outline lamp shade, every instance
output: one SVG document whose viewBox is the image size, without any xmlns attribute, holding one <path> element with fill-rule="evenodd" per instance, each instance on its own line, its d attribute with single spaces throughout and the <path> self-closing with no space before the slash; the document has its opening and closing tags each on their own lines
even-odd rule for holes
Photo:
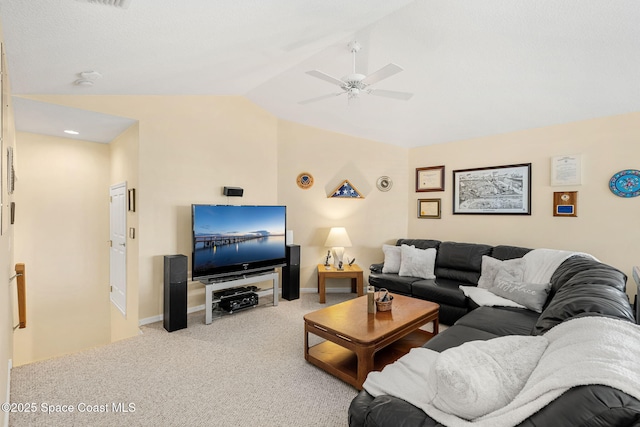
<svg viewBox="0 0 640 427">
<path fill-rule="evenodd" d="M 351 247 L 352 244 L 346 231 L 345 227 L 332 227 L 325 243 L 325 247 Z"/>
</svg>

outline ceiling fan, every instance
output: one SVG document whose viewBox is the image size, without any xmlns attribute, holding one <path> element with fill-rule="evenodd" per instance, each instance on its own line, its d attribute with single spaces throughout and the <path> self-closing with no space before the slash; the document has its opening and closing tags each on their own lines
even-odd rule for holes
<svg viewBox="0 0 640 427">
<path fill-rule="evenodd" d="M 371 88 L 371 85 L 396 74 L 404 70 L 397 64 L 390 63 L 373 73 L 366 76 L 362 74 L 356 73 L 356 53 L 361 49 L 361 45 L 356 41 L 348 43 L 348 46 L 353 55 L 353 72 L 339 79 L 318 70 L 307 71 L 306 73 L 312 76 L 336 85 L 340 87 L 343 91 L 301 101 L 298 104 L 306 104 L 341 95 L 346 93 L 349 102 L 358 98 L 363 93 L 401 100 L 409 100 L 413 95 L 412 93 L 375 89 Z"/>
</svg>

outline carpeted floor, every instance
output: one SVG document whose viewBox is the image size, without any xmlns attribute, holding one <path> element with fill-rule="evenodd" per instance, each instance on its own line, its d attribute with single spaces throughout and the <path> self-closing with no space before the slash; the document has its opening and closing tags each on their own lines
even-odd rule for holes
<svg viewBox="0 0 640 427">
<path fill-rule="evenodd" d="M 292 301 L 281 300 L 279 306 L 262 306 L 219 318 L 209 325 L 204 325 L 204 312 L 190 314 L 187 329 L 169 333 L 164 330 L 161 322 L 142 327 L 143 335 L 105 346 L 67 356 L 14 368 L 11 375 L 11 403 L 26 404 L 22 409 L 33 412 L 11 413 L 9 426 L 306 426 L 346 426 L 348 407 L 357 390 L 305 361 L 303 314 L 327 306 L 318 304 L 318 294 L 302 294 L 300 299 Z M 327 305 L 353 298 L 353 294 L 327 294 Z M 310 336 L 311 344 L 317 342 L 316 337 Z"/>
</svg>

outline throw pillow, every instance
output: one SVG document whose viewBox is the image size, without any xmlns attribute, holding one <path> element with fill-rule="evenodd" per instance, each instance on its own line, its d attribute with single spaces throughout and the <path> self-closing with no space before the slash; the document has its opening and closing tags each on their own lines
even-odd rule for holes
<svg viewBox="0 0 640 427">
<path fill-rule="evenodd" d="M 432 365 L 426 384 L 427 400 L 439 410 L 469 420 L 483 416 L 507 405 L 516 397 L 537 365 L 548 344 L 546 337 L 518 336 L 505 336 L 486 341 L 470 341 L 443 351 Z"/>
<path fill-rule="evenodd" d="M 540 314 L 548 296 L 551 285 L 550 283 L 540 284 L 536 284 L 526 283 L 519 281 L 506 271 L 502 269 L 497 275 L 493 286 L 488 290 L 496 295 L 509 299 L 522 305 Z"/>
<path fill-rule="evenodd" d="M 501 269 L 505 269 L 506 270 L 517 279 L 522 280 L 524 272 L 524 260 L 521 258 L 517 258 L 503 261 L 484 255 L 482 256 L 481 275 L 478 281 L 478 288 L 487 289 L 491 288 L 494 284 L 496 276 Z"/>
<path fill-rule="evenodd" d="M 425 279 L 435 279 L 434 269 L 435 269 L 436 248 L 423 249 L 415 248 L 414 246 L 402 245 L 401 248 L 401 262 L 399 272 L 399 276 L 419 277 Z"/>
<path fill-rule="evenodd" d="M 384 264 L 382 270 L 383 273 L 398 273 L 400 269 L 401 259 L 401 250 L 400 246 L 398 246 L 383 244 Z"/>
</svg>

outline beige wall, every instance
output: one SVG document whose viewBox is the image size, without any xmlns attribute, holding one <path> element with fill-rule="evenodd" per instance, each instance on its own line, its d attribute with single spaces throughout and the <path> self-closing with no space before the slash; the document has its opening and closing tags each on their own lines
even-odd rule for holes
<svg viewBox="0 0 640 427">
<path fill-rule="evenodd" d="M 21 153 L 17 166 L 20 189 L 16 196 L 15 257 L 25 263 L 28 275 L 27 292 L 29 323 L 27 328 L 16 332 L 14 336 L 14 366 L 110 342 L 109 305 L 109 272 L 108 268 L 109 210 L 108 196 L 109 178 L 109 149 L 108 145 L 18 132 L 16 140 Z"/>
<path fill-rule="evenodd" d="M 432 193 L 415 193 L 414 181 L 409 182 L 406 188 L 412 196 L 407 208 L 410 216 L 408 236 L 412 237 L 493 244 L 509 244 L 535 248 L 544 247 L 587 252 L 625 272 L 629 277 L 627 292 L 635 295 L 635 286 L 631 274 L 632 266 L 638 264 L 637 252 L 633 249 L 640 238 L 640 229 L 637 225 L 640 212 L 640 198 L 625 199 L 616 196 L 608 189 L 608 181 L 613 174 L 623 169 L 640 169 L 640 113 L 597 119 L 445 144 L 415 148 L 410 151 L 410 170 L 414 171 L 416 167 L 446 165 L 446 183 L 444 192 Z M 532 216 L 494 215 L 452 215 L 452 200 L 453 194 L 452 171 L 458 169 L 525 163 L 532 163 Z M 557 187 L 550 185 L 550 160 L 552 156 L 582 154 L 582 185 Z M 553 191 L 578 191 L 578 218 L 553 217 Z M 425 196 L 442 198 L 442 219 L 418 219 L 413 213 L 418 199 Z"/>
<path fill-rule="evenodd" d="M 181 253 L 190 256 L 191 246 L 191 218 L 190 207 L 192 203 L 241 204 L 277 204 L 277 119 L 243 97 L 181 96 L 39 96 L 30 98 L 139 120 L 139 167 L 137 201 L 139 264 L 139 319 L 152 318 L 163 313 L 163 255 Z M 189 307 L 204 304 L 204 292 L 201 284 L 189 283 Z M 246 190 L 242 199 L 230 199 L 221 194 L 224 185 L 242 187 Z"/>
<path fill-rule="evenodd" d="M 119 311 L 114 304 L 110 304 L 111 322 L 111 342 L 139 334 L 138 322 L 139 304 L 139 262 L 139 240 L 137 234 L 138 228 L 138 213 L 130 210 L 127 214 L 127 227 L 134 230 L 133 239 L 130 234 L 126 243 L 127 254 L 126 259 L 127 278 L 126 299 L 126 315 Z M 128 190 L 134 189 L 139 192 L 138 168 L 139 160 L 138 152 L 139 130 L 138 124 L 135 124 L 116 138 L 109 144 L 110 152 L 110 184 L 112 185 L 126 181 Z"/>
<path fill-rule="evenodd" d="M 407 224 L 407 149 L 316 129 L 279 120 L 242 97 L 154 96 L 39 96 L 34 99 L 131 118 L 139 121 L 138 234 L 139 256 L 139 319 L 152 318 L 162 313 L 163 255 L 178 253 L 190 255 L 190 203 L 251 204 L 284 204 L 288 206 L 288 228 L 294 230 L 294 242 L 302 245 L 302 287 L 315 288 L 315 265 L 322 261 L 326 250 L 323 245 L 330 226 L 346 226 L 355 247 L 348 250 L 363 268 L 382 259 L 381 244 L 406 234 Z M 344 179 L 349 179 L 365 196 L 365 200 L 335 200 L 326 197 Z M 204 304 L 204 294 L 201 284 L 189 283 L 189 307 Z M 316 183 L 311 190 L 299 190 L 294 179 L 303 171 L 313 173 Z M 244 187 L 243 199 L 230 199 L 222 195 L 221 188 L 226 185 Z M 380 192 L 374 184 L 381 175 L 390 176 L 395 184 L 389 192 Z M 327 286 L 345 286 L 338 282 Z"/>
<path fill-rule="evenodd" d="M 17 186 L 14 195 L 7 194 L 6 151 L 9 146 L 14 147 L 14 156 L 17 161 L 19 152 L 15 146 L 15 132 L 13 114 L 9 94 L 7 78 L 3 64 L 2 76 L 3 82 L 3 102 L 1 106 L 2 112 L 2 141 L 0 145 L 0 187 L 2 203 L 0 207 L 2 218 L 0 222 L 0 327 L 0 402 L 9 402 L 9 385 L 10 367 L 13 355 L 13 326 L 18 323 L 17 311 L 16 280 L 9 280 L 15 273 L 15 262 L 23 262 L 19 259 L 14 262 L 14 226 L 10 224 L 10 203 L 15 200 L 15 195 L 19 193 L 19 186 Z M 0 415 L 3 425 L 8 425 L 8 419 L 9 413 L 4 412 Z"/>
<path fill-rule="evenodd" d="M 316 266 L 324 261 L 327 250 L 324 246 L 330 227 L 343 225 L 346 229 L 354 247 L 345 249 L 365 271 L 367 278 L 368 266 L 383 259 L 381 248 L 383 243 L 389 243 L 406 234 L 407 226 L 406 208 L 408 197 L 406 189 L 408 181 L 407 149 L 326 131 L 281 120 L 278 127 L 278 181 L 279 203 L 287 206 L 287 228 L 293 231 L 294 243 L 301 245 L 301 287 L 317 289 Z M 363 195 L 365 199 L 339 199 L 326 197 L 346 179 Z M 296 177 L 303 172 L 309 172 L 314 178 L 314 185 L 309 189 L 300 189 L 296 183 Z M 381 176 L 390 176 L 394 186 L 387 192 L 381 192 L 376 187 L 376 181 Z M 333 281 L 327 283 L 327 288 L 348 286 L 348 282 Z"/>
<path fill-rule="evenodd" d="M 163 256 L 178 253 L 191 256 L 191 203 L 233 204 L 275 204 L 277 200 L 277 163 L 276 118 L 241 97 L 160 97 L 151 102 L 142 102 L 140 110 L 126 115 L 140 120 L 140 190 L 139 194 L 140 248 L 140 319 L 160 315 L 163 311 Z M 198 284 L 189 284 L 189 306 L 204 304 L 203 287 Z M 224 185 L 244 188 L 244 196 L 240 199 L 229 199 L 221 193 Z"/>
</svg>

